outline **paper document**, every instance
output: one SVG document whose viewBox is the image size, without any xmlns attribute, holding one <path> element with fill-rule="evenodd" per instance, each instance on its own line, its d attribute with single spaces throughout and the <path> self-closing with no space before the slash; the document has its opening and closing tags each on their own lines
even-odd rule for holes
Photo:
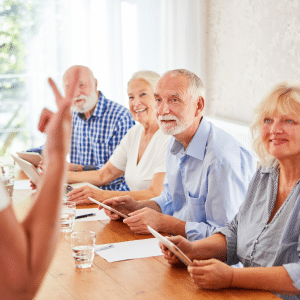
<svg viewBox="0 0 300 300">
<path fill-rule="evenodd" d="M 80 182 L 82 183 L 78 183 L 70 184 L 74 189 L 85 186 L 89 186 L 93 188 L 100 189 L 102 188 L 99 188 L 96 186 L 90 183 L 86 182 Z"/>
<path fill-rule="evenodd" d="M 30 184 L 30 180 L 18 180 L 14 182 L 14 190 L 29 190 L 31 189 Z"/>
<path fill-rule="evenodd" d="M 87 214 L 94 213 L 97 215 L 95 216 L 91 216 L 84 218 L 79 219 L 75 219 L 75 222 L 93 221 L 102 220 L 110 220 L 110 218 L 105 214 L 103 209 L 101 210 L 100 210 L 97 208 L 91 208 L 87 209 L 76 209 L 76 216 L 84 215 Z"/>
<path fill-rule="evenodd" d="M 100 256 L 109 262 L 113 262 L 132 259 L 150 257 L 163 255 L 158 245 L 158 241 L 155 237 L 150 239 L 138 240 L 117 243 L 98 245 L 95 246 L 95 252 Z M 113 247 L 108 247 L 109 245 L 113 245 Z"/>
</svg>

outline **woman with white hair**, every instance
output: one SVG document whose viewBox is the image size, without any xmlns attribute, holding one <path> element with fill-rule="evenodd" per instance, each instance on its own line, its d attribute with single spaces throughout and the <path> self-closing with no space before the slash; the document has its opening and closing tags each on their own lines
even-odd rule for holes
<svg viewBox="0 0 300 300">
<path fill-rule="evenodd" d="M 217 229 L 212 236 L 192 243 L 180 236 L 170 238 L 194 263 L 187 269 L 196 284 L 205 289 L 238 288 L 267 290 L 275 293 L 284 300 L 300 299 L 300 84 L 282 83 L 274 88 L 268 96 L 261 102 L 256 111 L 256 120 L 252 128 L 252 132 L 255 139 L 254 145 L 261 160 L 261 164 L 250 184 L 246 198 L 235 218 L 223 228 Z M 174 264 L 178 262 L 177 258 L 161 244 L 160 246 L 170 264 Z M 229 266 L 238 262 L 242 262 L 245 268 L 234 268 Z"/>
<path fill-rule="evenodd" d="M 150 71 L 141 71 L 134 74 L 128 83 L 129 108 L 134 120 L 139 123 L 130 129 L 106 164 L 100 170 L 80 172 L 69 172 L 68 181 L 70 183 L 88 182 L 97 186 L 105 185 L 111 181 L 125 174 L 125 179 L 130 191 L 111 191 L 98 189 L 88 186 L 79 187 L 75 189 L 68 194 L 68 200 L 76 202 L 78 205 L 83 204 L 92 203 L 87 197 L 91 197 L 101 202 L 106 199 L 119 196 L 128 195 L 137 200 L 144 200 L 153 198 L 159 195 L 163 189 L 163 185 L 166 169 L 166 161 L 167 147 L 170 137 L 164 134 L 159 127 L 155 116 L 154 107 L 155 103 L 154 92 L 154 88 L 156 83 L 160 77 L 157 73 Z"/>
</svg>

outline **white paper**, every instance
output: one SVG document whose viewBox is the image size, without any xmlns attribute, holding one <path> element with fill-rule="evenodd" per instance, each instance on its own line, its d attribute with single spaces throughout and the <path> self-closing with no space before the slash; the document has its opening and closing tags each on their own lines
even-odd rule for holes
<svg viewBox="0 0 300 300">
<path fill-rule="evenodd" d="M 70 184 L 74 189 L 85 186 L 89 186 L 93 188 L 100 189 L 102 188 L 99 188 L 96 186 L 90 183 L 86 182 L 82 182 L 80 183 Z"/>
<path fill-rule="evenodd" d="M 158 240 L 155 238 L 150 238 L 152 239 L 137 240 L 125 242 L 113 243 L 113 247 L 103 250 L 97 250 L 107 246 L 111 244 L 96 245 L 95 252 L 100 256 L 105 259 L 109 262 L 113 262 L 132 259 L 150 257 L 163 255 L 158 245 Z"/>
<path fill-rule="evenodd" d="M 85 215 L 85 214 L 96 213 L 96 216 L 92 216 L 78 219 L 75 219 L 75 222 L 91 221 L 102 220 L 109 220 L 110 218 L 105 214 L 103 209 L 101 210 L 100 210 L 97 208 L 91 208 L 87 209 L 76 209 L 76 216 Z"/>
<path fill-rule="evenodd" d="M 14 181 L 14 190 L 28 190 L 28 189 L 30 190 L 31 189 L 30 184 L 30 180 L 16 180 L 18 181 Z"/>
</svg>

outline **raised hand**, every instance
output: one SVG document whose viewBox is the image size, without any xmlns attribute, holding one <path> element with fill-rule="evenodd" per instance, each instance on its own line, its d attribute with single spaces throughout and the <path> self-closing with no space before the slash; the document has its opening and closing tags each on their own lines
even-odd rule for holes
<svg viewBox="0 0 300 300">
<path fill-rule="evenodd" d="M 73 80 L 71 84 L 71 88 L 67 92 L 66 97 L 62 97 L 60 93 L 53 80 L 49 78 L 49 83 L 55 95 L 58 108 L 58 110 L 55 114 L 46 109 L 44 109 L 41 115 L 39 124 L 39 128 L 42 132 L 46 132 L 48 136 L 46 146 L 46 152 L 45 156 L 49 155 L 53 151 L 57 151 L 64 155 L 66 155 L 69 149 L 70 142 L 71 124 L 71 112 L 70 108 L 73 102 L 75 87 L 78 81 L 79 77 L 79 70 L 74 75 Z"/>
</svg>

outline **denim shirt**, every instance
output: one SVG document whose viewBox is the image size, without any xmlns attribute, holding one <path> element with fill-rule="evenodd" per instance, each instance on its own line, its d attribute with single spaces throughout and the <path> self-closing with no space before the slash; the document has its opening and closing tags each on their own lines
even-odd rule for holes
<svg viewBox="0 0 300 300">
<path fill-rule="evenodd" d="M 204 118 L 203 118 L 195 134 L 186 150 L 182 144 L 173 137 L 168 145 L 167 162 L 167 169 L 164 184 L 164 189 L 160 196 L 152 199 L 160 206 L 162 213 L 170 215 L 186 222 L 185 229 L 187 238 L 192 241 L 204 238 L 210 236 L 217 227 L 222 227 L 234 217 L 238 211 L 240 205 L 245 198 L 247 189 L 253 175 L 256 169 L 256 160 L 241 144 L 230 135 L 222 130 L 216 127 Z"/>
<path fill-rule="evenodd" d="M 236 263 L 237 260 L 243 263 L 244 267 L 254 267 L 259 266 L 263 267 L 282 266 L 287 270 L 296 288 L 300 290 L 300 180 L 295 186 L 270 223 L 268 223 L 271 214 L 276 200 L 278 188 L 278 169 L 273 167 L 268 168 L 259 168 L 250 185 L 246 199 L 235 218 L 223 228 L 216 230 L 226 236 L 227 244 L 227 254 L 228 264 Z M 292 295 L 277 295 L 285 300 L 300 299 L 300 295 L 296 296 Z"/>
</svg>

